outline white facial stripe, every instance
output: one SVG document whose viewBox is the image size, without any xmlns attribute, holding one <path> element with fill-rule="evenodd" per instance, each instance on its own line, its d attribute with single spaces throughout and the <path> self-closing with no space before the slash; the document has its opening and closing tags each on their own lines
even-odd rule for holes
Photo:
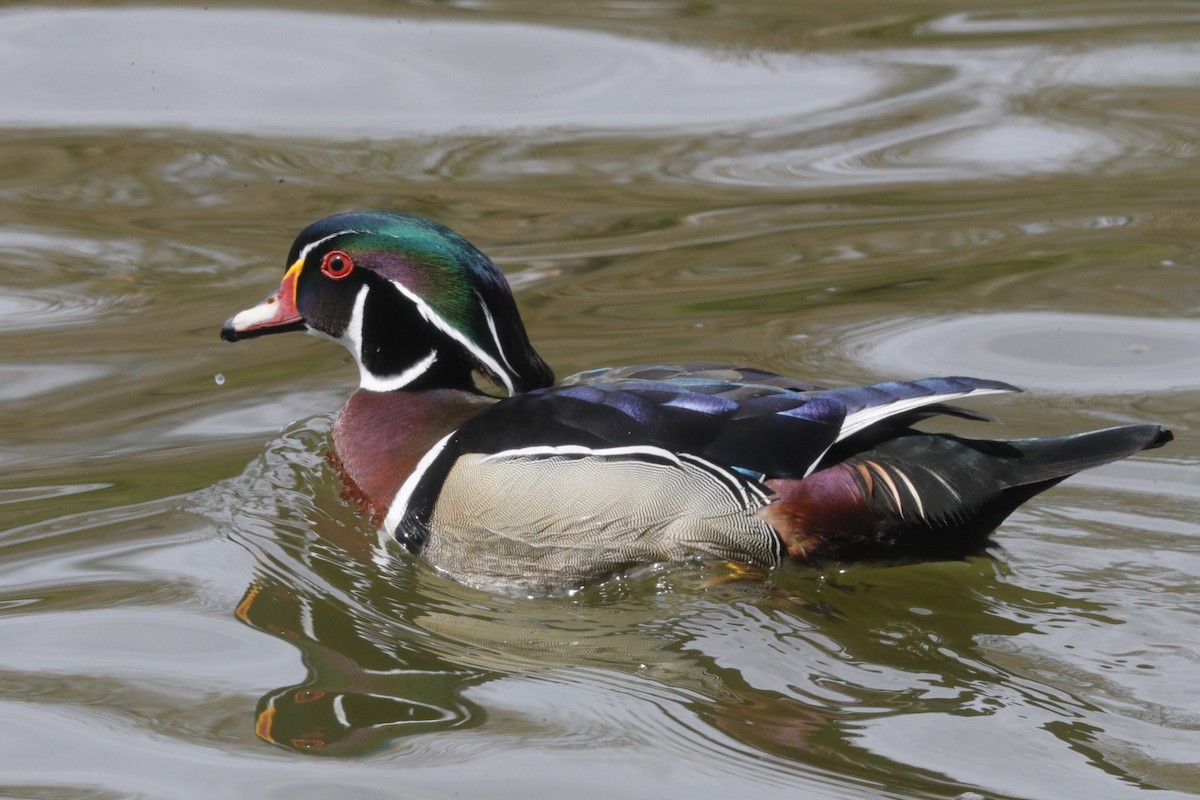
<svg viewBox="0 0 1200 800">
<path fill-rule="evenodd" d="M 383 524 L 383 529 L 388 535 L 392 535 L 407 511 L 407 507 L 412 495 L 421 479 L 432 463 L 444 448 L 454 432 L 451 432 L 436 443 L 419 461 L 412 472 L 399 489 L 390 506 Z"/>
<path fill-rule="evenodd" d="M 364 284 L 356 296 L 349 323 L 341 343 L 354 353 L 360 368 L 360 388 L 371 391 L 386 392 L 402 388 L 415 380 L 430 369 L 437 358 L 437 350 L 431 350 L 427 356 L 398 374 L 387 376 L 379 376 L 370 372 L 364 362 L 362 349 L 363 345 L 362 331 L 365 303 L 370 287 Z"/>
<path fill-rule="evenodd" d="M 397 281 L 391 280 L 392 285 L 406 297 L 413 302 L 422 316 L 437 328 L 463 346 L 499 378 L 504 384 L 510 396 L 516 393 L 512 378 L 511 366 L 507 371 L 492 357 L 466 338 L 464 334 L 449 324 L 439 315 L 419 296 Z"/>
<path fill-rule="evenodd" d="M 463 346 L 501 380 L 510 396 L 516 394 L 512 376 L 516 374 L 505 354 L 492 315 L 480 296 L 476 294 L 503 365 L 468 339 L 458 330 L 450 325 L 421 298 L 399 282 L 392 280 L 392 284 L 404 295 L 414 303 L 422 317 Z M 357 297 L 350 327 L 347 332 L 354 344 L 352 351 L 357 355 L 362 374 L 362 388 L 368 388 L 368 373 L 362 365 L 361 310 L 365 297 L 366 286 Z M 297 259 L 304 262 L 313 250 L 328 241 L 347 234 L 364 234 L 368 232 L 355 229 L 346 229 L 328 235 L 305 245 Z M 426 370 L 436 357 L 436 351 L 431 351 L 431 357 L 424 360 L 417 366 L 424 365 L 421 370 L 409 377 L 410 381 Z M 382 379 L 370 375 L 372 381 L 381 381 L 395 389 L 404 384 L 394 385 L 399 376 Z M 407 375 L 414 367 L 401 375 Z M 383 392 L 388 389 L 376 389 Z"/>
<path fill-rule="evenodd" d="M 367 232 L 353 229 L 347 229 L 326 236 L 320 239 L 305 245 L 298 256 L 298 260 L 305 261 L 310 252 L 322 244 L 332 239 L 348 234 L 358 234 Z"/>
<path fill-rule="evenodd" d="M 476 292 L 476 296 L 480 307 L 483 311 L 487 325 L 491 334 L 497 350 L 506 367 L 508 367 L 510 374 L 517 372 L 513 369 L 504 352 L 501 340 L 497 331 L 493 317 L 483 298 Z"/>
</svg>

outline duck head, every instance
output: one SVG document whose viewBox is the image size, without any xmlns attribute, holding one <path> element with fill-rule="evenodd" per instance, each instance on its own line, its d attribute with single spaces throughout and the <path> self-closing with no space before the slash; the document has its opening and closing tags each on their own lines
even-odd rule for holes
<svg viewBox="0 0 1200 800">
<path fill-rule="evenodd" d="M 222 325 L 221 338 L 230 341 L 295 330 L 305 330 L 337 340 L 353 353 L 360 369 L 361 388 L 372 391 L 413 390 L 439 388 L 474 389 L 473 371 L 481 371 L 512 394 L 552 384 L 553 372 L 532 348 L 505 278 L 491 260 L 460 235 L 437 223 L 406 214 L 371 211 L 332 215 L 310 225 L 299 234 L 291 249 L 281 287 L 258 305 L 234 315 Z"/>
</svg>

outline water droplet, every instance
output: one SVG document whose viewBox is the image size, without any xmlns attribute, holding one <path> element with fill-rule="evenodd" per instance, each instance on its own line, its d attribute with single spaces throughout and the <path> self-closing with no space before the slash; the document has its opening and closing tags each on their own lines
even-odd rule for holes
<svg viewBox="0 0 1200 800">
<path fill-rule="evenodd" d="M 225 376 L 221 373 L 215 373 L 215 383 L 219 386 L 223 385 L 225 381 Z"/>
</svg>

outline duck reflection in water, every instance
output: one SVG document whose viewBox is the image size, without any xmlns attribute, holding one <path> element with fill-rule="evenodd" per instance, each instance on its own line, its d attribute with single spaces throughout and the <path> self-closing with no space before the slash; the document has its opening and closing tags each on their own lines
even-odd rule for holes
<svg viewBox="0 0 1200 800">
<path fill-rule="evenodd" d="M 640 716 L 647 702 L 660 711 L 667 697 L 667 719 L 692 719 L 677 731 L 681 747 L 709 749 L 733 740 L 762 753 L 779 770 L 798 764 L 841 765 L 888 776 L 898 765 L 856 743 L 856 731 L 875 720 L 964 702 L 962 697 L 932 698 L 919 676 L 973 690 L 990 682 L 985 668 L 952 675 L 975 662 L 976 635 L 1017 635 L 1029 627 L 982 610 L 982 594 L 944 581 L 977 587 L 994 579 L 997 566 L 985 559 L 951 565 L 916 566 L 933 572 L 918 583 L 931 587 L 927 598 L 917 591 L 909 598 L 938 610 L 925 617 L 901 607 L 882 613 L 898 596 L 885 574 L 846 582 L 793 573 L 787 591 L 761 582 L 722 583 L 697 591 L 706 576 L 702 567 L 674 567 L 572 600 L 502 601 L 422 570 L 406 573 L 417 581 L 399 591 L 384 579 L 372 580 L 372 562 L 333 543 L 347 531 L 312 519 L 318 537 L 283 542 L 318 578 L 354 576 L 331 593 L 309 588 L 314 582 L 259 572 L 236 610 L 241 621 L 299 648 L 308 677 L 263 695 L 256 708 L 255 731 L 266 742 L 307 754 L 350 758 L 382 751 L 413 734 L 438 736 L 489 724 L 487 711 L 462 695 L 487 682 L 551 679 L 551 686 L 561 687 L 564 668 L 585 670 L 567 683 L 599 680 L 608 685 L 608 702 Z M 737 632 L 739 621 L 784 635 L 758 637 L 776 658 L 763 661 Z M 869 684 L 879 669 L 913 675 L 910 690 Z M 557 725 L 521 726 L 522 736 L 561 735 Z M 849 694 L 837 702 L 820 694 L 824 685 L 842 684 Z M 859 662 L 874 665 L 859 687 L 849 683 Z M 847 674 L 829 674 L 829 653 L 837 652 Z M 729 636 L 707 636 L 721 621 L 732 625 Z M 958 624 L 967 620 L 991 620 L 987 631 Z M 568 714 L 585 722 L 597 711 L 584 707 Z M 946 660 L 938 674 L 939 653 L 948 649 L 964 657 Z M 503 729 L 509 714 L 503 711 L 489 723 Z M 871 628 L 870 620 L 889 620 L 887 630 Z M 631 729 L 624 734 L 637 742 L 646 732 Z M 645 719 L 649 732 L 662 720 Z M 694 737 L 687 730 L 710 731 Z"/>
<path fill-rule="evenodd" d="M 479 724 L 483 711 L 460 698 L 462 688 L 487 677 L 478 673 L 440 666 L 431 658 L 423 656 L 419 667 L 388 651 L 382 642 L 360 630 L 354 617 L 330 601 L 303 595 L 272 578 L 258 576 L 237 608 L 237 616 L 251 626 L 287 641 L 299 648 L 309 677 L 300 684 L 283 687 L 262 697 L 256 711 L 255 733 L 263 740 L 299 751 L 332 755 L 357 755 L 373 751 L 404 734 L 468 727 Z"/>
</svg>

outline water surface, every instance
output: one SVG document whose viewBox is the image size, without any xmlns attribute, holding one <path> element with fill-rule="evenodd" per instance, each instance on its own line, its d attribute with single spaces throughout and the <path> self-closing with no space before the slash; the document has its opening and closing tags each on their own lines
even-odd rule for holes
<svg viewBox="0 0 1200 800">
<path fill-rule="evenodd" d="M 559 796 L 1043 798 L 1186 797 L 1200 792 L 1195 594 L 1200 581 L 1200 411 L 1200 212 L 1200 13 L 1180 3 L 845 3 L 798 12 L 794 3 L 362 3 L 325 7 L 19 5 L 0 18 L 0 341 L 0 794 L 17 797 L 504 797 Z M 495 257 L 511 278 L 533 339 L 560 375 L 600 365 L 711 359 L 754 364 L 832 385 L 959 372 L 1013 381 L 1031 391 L 979 402 L 1005 423 L 962 432 L 1026 437 L 1142 420 L 1169 424 L 1179 437 L 1170 447 L 1082 475 L 1025 506 L 999 532 L 990 555 L 955 563 L 779 569 L 769 587 L 715 584 L 712 567 L 655 568 L 564 598 L 522 598 L 461 587 L 396 551 L 342 500 L 324 456 L 331 419 L 357 375 L 343 350 L 309 337 L 275 337 L 231 347 L 216 340 L 220 321 L 270 291 L 294 233 L 317 216 L 376 206 L 424 214 L 458 229 Z"/>
</svg>

